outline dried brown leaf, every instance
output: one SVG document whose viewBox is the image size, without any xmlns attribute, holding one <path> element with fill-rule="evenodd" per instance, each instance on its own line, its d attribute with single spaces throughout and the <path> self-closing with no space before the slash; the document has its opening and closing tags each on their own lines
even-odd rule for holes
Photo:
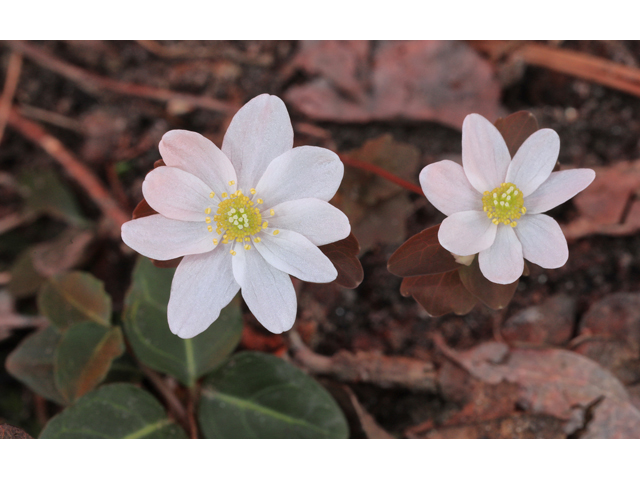
<svg viewBox="0 0 640 480">
<path fill-rule="evenodd" d="M 290 87 L 285 94 L 286 100 L 309 117 L 319 120 L 346 122 L 364 122 L 395 119 L 429 120 L 460 128 L 464 118 L 469 112 L 477 112 L 489 118 L 500 116 L 500 87 L 491 65 L 465 43 L 446 41 L 386 41 L 375 43 L 329 41 L 325 42 L 303 42 L 290 70 L 302 70 L 314 77 L 307 83 Z"/>
</svg>

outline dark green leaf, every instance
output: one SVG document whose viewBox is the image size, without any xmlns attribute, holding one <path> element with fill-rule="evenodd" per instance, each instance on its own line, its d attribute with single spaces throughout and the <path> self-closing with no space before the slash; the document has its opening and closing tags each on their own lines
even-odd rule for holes
<svg viewBox="0 0 640 480">
<path fill-rule="evenodd" d="M 49 318 L 52 323 L 61 330 L 65 330 L 69 326 L 83 322 L 92 322 L 106 326 L 110 326 L 111 308 L 111 300 L 104 290 L 103 283 L 88 273 L 82 272 L 70 272 L 57 275 L 49 279 L 40 290 L 38 296 L 38 304 L 40 312 Z"/>
<path fill-rule="evenodd" d="M 40 169 L 37 171 L 26 171 L 21 174 L 18 179 L 23 188 L 26 203 L 25 207 L 27 211 L 39 214 L 46 213 L 77 226 L 87 226 L 88 223 L 81 213 L 76 201 L 67 188 L 60 180 L 57 174 L 52 169 Z"/>
<path fill-rule="evenodd" d="M 242 333 L 242 318 L 238 304 L 234 301 L 221 311 L 220 316 L 206 331 L 191 339 L 182 339 L 170 332 L 167 320 L 167 308 L 174 269 L 158 269 L 146 258 L 141 256 L 133 272 L 132 284 L 126 296 L 123 318 L 126 337 L 138 359 L 146 365 L 156 370 L 172 375 L 185 385 L 192 386 L 202 376 L 218 367 L 234 351 L 240 340 Z"/>
<path fill-rule="evenodd" d="M 54 367 L 55 379 L 58 389 L 66 399 L 70 403 L 93 389 L 104 379 L 110 368 L 113 360 L 124 352 L 124 345 L 122 333 L 119 327 L 107 327 L 90 322 L 85 322 L 70 326 L 64 333 L 55 353 Z"/>
<path fill-rule="evenodd" d="M 186 438 L 185 432 L 168 418 L 161 404 L 151 395 L 138 387 L 128 384 L 114 384 L 104 386 L 82 397 L 78 402 L 50 420 L 39 437 L 51 439 L 58 438 L 97 438 L 110 439 L 133 438 Z"/>
<path fill-rule="evenodd" d="M 19 298 L 27 297 L 37 292 L 41 285 L 45 282 L 46 278 L 35 269 L 32 256 L 32 248 L 26 248 L 17 258 L 10 269 L 11 279 L 8 285 L 8 289 L 12 296 Z"/>
<path fill-rule="evenodd" d="M 6 369 L 10 374 L 25 384 L 32 390 L 38 394 L 61 405 L 67 403 L 57 388 L 54 379 L 54 353 L 61 337 L 54 327 L 50 326 L 42 330 L 34 333 L 25 338 L 7 358 L 6 363 Z"/>
<path fill-rule="evenodd" d="M 478 257 L 476 256 L 470 266 L 462 266 L 459 270 L 460 279 L 467 290 L 486 305 L 493 309 L 500 309 L 506 307 L 513 296 L 517 287 L 519 280 L 507 285 L 498 284 L 491 282 L 482 275 L 478 263 Z"/>
<path fill-rule="evenodd" d="M 461 315 L 468 313 L 476 303 L 476 299 L 462 284 L 457 270 L 447 272 L 433 275 L 421 276 L 405 277 L 401 285 L 401 295 L 406 296 L 411 295 L 431 316 L 440 316 L 451 312 Z"/>
<path fill-rule="evenodd" d="M 313 379 L 287 362 L 274 356 L 256 352 L 244 352 L 235 355 L 221 368 L 207 377 L 203 383 L 202 394 L 199 407 L 199 422 L 206 438 L 347 438 L 348 428 L 344 415 L 328 392 Z"/>
<path fill-rule="evenodd" d="M 431 275 L 455 270 L 461 266 L 456 262 L 452 254 L 443 248 L 438 241 L 438 233 L 440 225 L 439 224 L 426 229 L 410 238 L 396 250 L 389 259 L 388 264 L 388 269 L 392 274 L 403 277 L 423 275 Z"/>
</svg>

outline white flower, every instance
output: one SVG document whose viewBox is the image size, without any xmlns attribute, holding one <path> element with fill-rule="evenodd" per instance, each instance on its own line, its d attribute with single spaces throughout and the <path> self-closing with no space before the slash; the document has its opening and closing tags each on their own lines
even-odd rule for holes
<svg viewBox="0 0 640 480">
<path fill-rule="evenodd" d="M 122 239 L 129 246 L 143 255 L 158 260 L 166 260 L 184 256 L 175 273 L 168 308 L 168 319 L 171 332 L 183 338 L 191 338 L 208 328 L 239 290 L 252 313 L 271 332 L 280 333 L 291 328 L 296 316 L 297 300 L 289 274 L 305 281 L 323 283 L 332 281 L 338 276 L 335 267 L 318 247 L 346 238 L 350 232 L 348 217 L 327 202 L 335 195 L 343 176 L 344 167 L 337 155 L 327 149 L 309 146 L 293 148 L 293 129 L 284 103 L 277 97 L 264 94 L 253 99 L 235 114 L 225 135 L 221 150 L 200 134 L 182 130 L 171 130 L 163 136 L 158 148 L 166 165 L 156 168 L 147 175 L 142 186 L 144 198 L 158 214 L 129 221 L 122 226 Z"/>
<path fill-rule="evenodd" d="M 512 160 L 502 135 L 488 120 L 476 113 L 466 116 L 462 130 L 462 166 L 449 160 L 444 160 L 427 166 L 420 172 L 420 182 L 427 199 L 447 217 L 440 226 L 438 240 L 444 248 L 458 256 L 478 254 L 479 267 L 483 275 L 493 283 L 510 284 L 523 274 L 524 258 L 545 268 L 560 268 L 568 260 L 568 245 L 560 227 L 554 219 L 542 213 L 568 200 L 587 187 L 596 176 L 592 169 L 580 169 L 552 172 L 558 157 L 560 142 L 557 133 L 550 129 L 539 129 L 523 143 Z"/>
</svg>

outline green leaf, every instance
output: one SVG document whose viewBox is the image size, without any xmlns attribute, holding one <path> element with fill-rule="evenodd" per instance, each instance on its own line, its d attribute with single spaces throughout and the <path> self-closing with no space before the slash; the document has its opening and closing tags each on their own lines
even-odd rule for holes
<svg viewBox="0 0 640 480">
<path fill-rule="evenodd" d="M 88 273 L 82 272 L 70 272 L 57 275 L 49 279 L 40 290 L 38 296 L 38 304 L 40 312 L 49 318 L 52 323 L 62 331 L 72 325 L 84 322 L 93 322 L 105 326 L 110 326 L 111 308 L 111 300 L 104 289 L 103 283 Z"/>
<path fill-rule="evenodd" d="M 235 349 L 241 338 L 243 324 L 240 309 L 237 302 L 233 302 L 223 309 L 219 317 L 206 331 L 191 339 L 181 339 L 170 331 L 167 319 L 167 308 L 170 292 L 171 283 L 175 269 L 156 268 L 147 258 L 140 257 L 133 272 L 132 284 L 126 296 L 123 317 L 125 334 L 137 358 L 146 365 L 153 369 L 173 376 L 186 386 L 193 386 L 199 378 L 220 366 Z"/>
<path fill-rule="evenodd" d="M 133 438 L 186 438 L 186 434 L 181 428 L 168 418 L 161 404 L 151 395 L 138 387 L 128 384 L 110 384 L 102 387 L 82 397 L 77 403 L 51 419 L 41 433 L 40 438 L 97 438 L 110 439 Z"/>
<path fill-rule="evenodd" d="M 114 359 L 121 356 L 125 349 L 121 329 L 117 327 L 107 327 L 90 322 L 84 322 L 70 327 L 65 331 L 55 353 L 54 365 L 55 381 L 59 391 L 71 403 L 97 386 L 106 376 Z"/>
<path fill-rule="evenodd" d="M 54 352 L 60 340 L 61 336 L 54 327 L 50 326 L 26 337 L 6 359 L 6 368 L 8 372 L 38 394 L 61 405 L 68 403 L 57 389 L 54 378 Z"/>
<path fill-rule="evenodd" d="M 347 438 L 349 431 L 344 415 L 328 392 L 312 378 L 282 359 L 258 352 L 243 352 L 233 356 L 224 366 L 207 377 L 203 383 L 199 409 L 199 422 L 205 437 L 210 438 Z"/>
<path fill-rule="evenodd" d="M 26 249 L 20 253 L 14 262 L 10 271 L 11 279 L 8 285 L 9 292 L 16 298 L 21 298 L 30 296 L 36 293 L 46 279 L 45 277 L 38 272 L 34 266 L 32 255 L 33 247 Z"/>
<path fill-rule="evenodd" d="M 51 169 L 46 168 L 35 171 L 25 171 L 20 174 L 18 180 L 23 188 L 25 199 L 25 209 L 36 214 L 41 214 L 45 213 L 77 226 L 87 226 L 88 222 L 82 214 L 75 199 L 71 194 L 68 189 L 61 181 L 57 174 Z"/>
</svg>

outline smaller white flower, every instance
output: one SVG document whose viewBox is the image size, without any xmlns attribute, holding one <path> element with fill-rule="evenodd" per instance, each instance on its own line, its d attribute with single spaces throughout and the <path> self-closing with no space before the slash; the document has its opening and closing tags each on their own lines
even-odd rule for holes
<svg viewBox="0 0 640 480">
<path fill-rule="evenodd" d="M 420 173 L 420 182 L 427 199 L 447 217 L 441 224 L 438 235 L 439 242 L 447 250 L 458 257 L 477 254 L 481 272 L 490 281 L 500 284 L 510 284 L 522 276 L 525 259 L 546 268 L 560 268 L 568 260 L 568 245 L 560 227 L 554 219 L 542 213 L 568 200 L 587 187 L 596 176 L 592 169 L 580 169 L 552 172 L 559 153 L 560 141 L 556 132 L 550 129 L 539 129 L 523 143 L 512 160 L 503 137 L 493 124 L 477 113 L 465 117 L 462 130 L 462 166 L 447 159 L 427 166 Z"/>
<path fill-rule="evenodd" d="M 183 338 L 191 338 L 208 328 L 239 290 L 252 313 L 271 332 L 280 333 L 291 328 L 295 320 L 297 307 L 296 295 L 289 275 L 311 282 L 324 283 L 333 281 L 337 276 L 336 268 L 318 247 L 346 238 L 350 232 L 348 217 L 327 202 L 335 195 L 343 176 L 344 168 L 338 156 L 327 149 L 308 146 L 293 148 L 293 129 L 284 103 L 277 97 L 264 94 L 253 99 L 237 112 L 230 124 L 220 149 L 199 133 L 174 129 L 163 136 L 159 149 L 166 166 L 156 168 L 147 175 L 142 186 L 144 198 L 158 214 L 126 222 L 122 227 L 122 240 L 129 246 L 143 255 L 158 260 L 167 260 L 184 256 L 174 275 L 168 307 L 168 320 L 171 331 Z"/>
</svg>

